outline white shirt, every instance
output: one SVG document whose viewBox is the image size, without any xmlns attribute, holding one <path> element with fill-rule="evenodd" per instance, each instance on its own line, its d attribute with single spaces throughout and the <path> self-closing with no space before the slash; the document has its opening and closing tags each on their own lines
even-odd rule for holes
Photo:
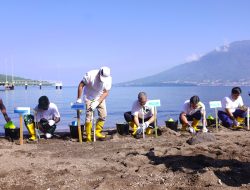
<svg viewBox="0 0 250 190">
<path fill-rule="evenodd" d="M 133 104 L 131 112 L 133 116 L 137 116 L 136 115 L 141 119 L 143 118 L 143 114 L 144 114 L 144 118 L 149 118 L 153 116 L 154 112 L 154 111 L 153 107 L 146 106 L 146 105 L 144 106 L 140 105 L 139 101 L 137 99 Z M 143 112 L 142 110 L 143 107 Z"/>
<path fill-rule="evenodd" d="M 60 114 L 57 107 L 54 103 L 50 103 L 49 106 L 48 110 L 44 110 L 38 109 L 38 106 L 37 106 L 33 109 L 37 112 L 36 121 L 39 122 L 40 120 L 40 119 L 44 118 L 48 120 L 54 119 L 55 117 L 59 118 L 60 116 Z"/>
<path fill-rule="evenodd" d="M 98 74 L 99 70 L 92 70 L 88 72 L 87 72 L 83 78 L 83 83 L 85 84 L 84 91 L 84 95 L 86 100 L 95 100 L 99 99 L 102 94 L 103 94 L 104 90 L 110 90 L 112 85 L 112 79 L 110 76 L 108 81 L 103 83 L 104 82 L 101 82 Z"/>
<path fill-rule="evenodd" d="M 195 108 L 195 109 L 190 106 L 190 100 L 187 100 L 184 102 L 183 109 L 182 111 L 186 113 L 187 115 L 191 115 L 196 112 L 196 111 L 201 110 L 201 111 L 203 114 L 205 110 L 205 106 L 202 102 L 198 102 L 197 108 Z"/>
<path fill-rule="evenodd" d="M 228 97 L 224 97 L 222 101 L 222 108 L 226 109 L 226 108 L 230 110 L 231 113 L 235 112 L 236 109 L 244 105 L 243 102 L 242 97 L 240 96 L 235 100 L 232 99 L 231 95 Z"/>
</svg>

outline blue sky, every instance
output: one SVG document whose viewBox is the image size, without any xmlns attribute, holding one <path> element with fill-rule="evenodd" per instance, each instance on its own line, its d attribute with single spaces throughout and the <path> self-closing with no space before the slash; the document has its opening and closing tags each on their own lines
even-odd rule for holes
<svg viewBox="0 0 250 190">
<path fill-rule="evenodd" d="M 65 85 L 77 85 L 86 71 L 106 65 L 111 68 L 114 83 L 126 81 L 154 74 L 194 59 L 226 43 L 241 40 L 250 40 L 250 34 L 250 1 L 244 0 L 126 0 L 0 0 L 0 73 L 12 73 L 12 65 L 14 75 L 41 80 L 62 80 Z"/>
</svg>

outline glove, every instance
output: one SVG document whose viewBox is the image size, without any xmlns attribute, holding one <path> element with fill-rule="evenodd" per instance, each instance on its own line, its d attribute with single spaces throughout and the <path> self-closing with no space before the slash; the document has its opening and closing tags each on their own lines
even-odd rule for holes
<svg viewBox="0 0 250 190">
<path fill-rule="evenodd" d="M 91 102 L 90 107 L 92 111 L 96 109 L 96 108 L 99 104 L 99 103 L 96 99 L 96 101 Z"/>
<path fill-rule="evenodd" d="M 234 120 L 233 123 L 234 126 L 238 127 L 240 124 L 238 121 Z"/>
<path fill-rule="evenodd" d="M 136 134 L 141 134 L 143 131 L 143 127 L 141 123 L 137 129 Z"/>
<path fill-rule="evenodd" d="M 137 130 L 137 134 L 140 134 L 144 131 L 142 130 L 146 131 L 145 130 L 149 125 L 149 123 L 147 122 L 144 123 L 139 125 L 139 126 Z"/>
<path fill-rule="evenodd" d="M 76 102 L 77 103 L 82 103 L 82 99 L 80 98 L 78 98 Z"/>
<path fill-rule="evenodd" d="M 247 111 L 248 107 L 244 105 L 240 107 L 241 110 L 246 111 Z"/>
<path fill-rule="evenodd" d="M 191 125 L 188 129 L 188 131 L 192 134 L 196 134 L 196 131 L 195 130 Z"/>
<path fill-rule="evenodd" d="M 145 127 L 145 129 L 149 127 L 149 122 L 148 121 L 144 123 Z"/>
<path fill-rule="evenodd" d="M 48 124 L 51 126 L 53 126 L 55 123 L 55 121 L 53 120 L 48 120 Z"/>
</svg>

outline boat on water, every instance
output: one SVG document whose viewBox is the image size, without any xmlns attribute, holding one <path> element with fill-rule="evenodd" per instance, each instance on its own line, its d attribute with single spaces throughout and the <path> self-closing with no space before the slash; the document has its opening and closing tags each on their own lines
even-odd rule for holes
<svg viewBox="0 0 250 190">
<path fill-rule="evenodd" d="M 12 84 L 6 84 L 4 87 L 5 90 L 14 90 L 14 85 Z"/>
</svg>

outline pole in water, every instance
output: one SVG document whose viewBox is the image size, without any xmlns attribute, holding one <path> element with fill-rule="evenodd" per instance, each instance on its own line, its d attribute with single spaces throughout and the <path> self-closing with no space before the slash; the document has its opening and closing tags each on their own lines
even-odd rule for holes
<svg viewBox="0 0 250 190">
<path fill-rule="evenodd" d="M 42 83 L 39 83 L 39 87 L 41 91 L 42 88 Z"/>
</svg>

